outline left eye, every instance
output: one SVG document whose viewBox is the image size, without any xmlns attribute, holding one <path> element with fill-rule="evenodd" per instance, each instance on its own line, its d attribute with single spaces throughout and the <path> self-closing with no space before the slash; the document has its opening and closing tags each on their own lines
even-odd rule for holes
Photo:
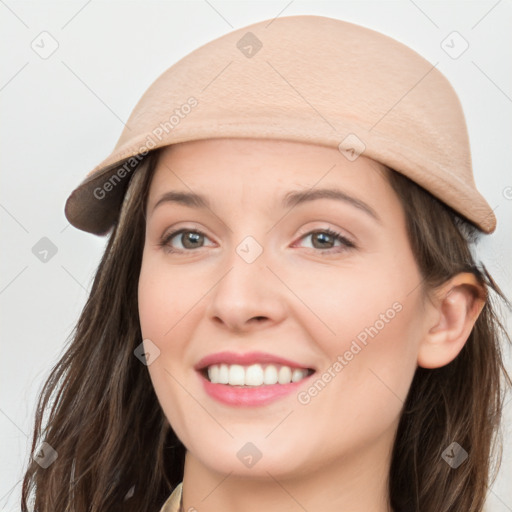
<svg viewBox="0 0 512 512">
<path fill-rule="evenodd" d="M 340 233 L 334 231 L 330 229 L 323 229 L 310 232 L 300 238 L 303 239 L 312 236 L 313 244 L 318 241 L 321 249 L 330 249 L 335 242 L 340 242 L 342 246 L 346 249 L 355 248 L 355 244 L 348 239 Z"/>
<path fill-rule="evenodd" d="M 185 228 L 170 233 L 162 238 L 159 245 L 166 248 L 168 252 L 188 252 L 187 249 L 194 249 L 201 248 L 201 244 L 207 236 L 200 231 L 187 229 Z M 322 249 L 331 249 L 335 242 L 340 242 L 344 250 L 345 249 L 355 248 L 355 244 L 341 234 L 330 229 L 324 229 L 320 230 L 312 231 L 300 237 L 301 240 L 311 236 L 314 244 L 319 242 L 319 247 L 312 247 L 315 249 L 321 249 L 321 252 L 328 252 Z M 176 236 L 181 243 L 181 247 L 176 248 L 170 243 Z"/>
</svg>

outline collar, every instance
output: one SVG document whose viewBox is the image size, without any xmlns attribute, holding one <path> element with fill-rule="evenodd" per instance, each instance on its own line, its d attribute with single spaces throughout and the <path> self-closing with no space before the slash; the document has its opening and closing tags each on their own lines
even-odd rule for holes
<svg viewBox="0 0 512 512">
<path fill-rule="evenodd" d="M 182 512 L 182 486 L 183 482 L 180 482 L 173 491 L 169 497 L 163 505 L 159 512 Z"/>
</svg>

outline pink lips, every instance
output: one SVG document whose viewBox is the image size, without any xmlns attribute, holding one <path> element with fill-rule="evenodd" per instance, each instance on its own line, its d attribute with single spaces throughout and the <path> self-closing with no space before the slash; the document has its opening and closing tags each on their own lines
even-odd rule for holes
<svg viewBox="0 0 512 512">
<path fill-rule="evenodd" d="M 259 364 L 277 364 L 289 366 L 293 368 L 308 368 L 308 366 L 300 363 L 264 352 L 251 352 L 243 354 L 239 354 L 227 351 L 224 351 L 208 355 L 200 360 L 194 367 L 197 370 L 203 369 L 214 364 L 238 364 L 242 365 Z"/>
<path fill-rule="evenodd" d="M 209 355 L 201 359 L 194 367 L 201 379 L 205 392 L 214 399 L 224 404 L 237 407 L 250 406 L 260 406 L 268 404 L 284 396 L 288 395 L 304 384 L 312 375 L 305 378 L 298 382 L 292 382 L 288 384 L 277 384 L 254 387 L 240 387 L 210 382 L 201 371 L 212 364 L 238 364 L 246 366 L 253 364 L 273 364 L 290 366 L 292 368 L 308 368 L 308 366 L 285 358 L 262 352 L 254 352 L 239 354 L 225 351 Z"/>
</svg>

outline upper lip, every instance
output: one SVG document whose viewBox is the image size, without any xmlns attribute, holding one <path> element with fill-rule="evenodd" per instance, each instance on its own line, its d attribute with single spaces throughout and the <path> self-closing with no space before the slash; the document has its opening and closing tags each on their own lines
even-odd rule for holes
<svg viewBox="0 0 512 512">
<path fill-rule="evenodd" d="M 197 370 L 202 370 L 209 366 L 216 364 L 233 364 L 246 365 L 267 363 L 268 364 L 278 364 L 292 367 L 293 368 L 303 368 L 314 369 L 309 366 L 283 357 L 263 352 L 258 352 L 236 353 L 228 351 L 223 351 L 208 355 L 202 358 L 194 367 Z"/>
</svg>

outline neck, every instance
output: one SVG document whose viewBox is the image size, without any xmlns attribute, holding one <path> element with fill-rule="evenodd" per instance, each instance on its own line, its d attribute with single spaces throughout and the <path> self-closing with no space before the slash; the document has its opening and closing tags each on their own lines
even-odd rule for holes
<svg viewBox="0 0 512 512">
<path fill-rule="evenodd" d="M 222 512 L 259 512 L 263 510 L 270 512 L 296 512 L 302 510 L 313 511 L 334 512 L 388 512 L 392 510 L 389 504 L 388 480 L 393 432 L 389 432 L 364 450 L 356 450 L 340 459 L 333 460 L 321 467 L 308 468 L 308 472 L 293 476 L 280 476 L 276 470 L 262 471 L 259 476 L 254 478 L 238 475 L 233 472 L 226 475 L 215 471 L 205 465 L 191 453 L 186 451 L 183 484 L 183 511 Z"/>
</svg>

